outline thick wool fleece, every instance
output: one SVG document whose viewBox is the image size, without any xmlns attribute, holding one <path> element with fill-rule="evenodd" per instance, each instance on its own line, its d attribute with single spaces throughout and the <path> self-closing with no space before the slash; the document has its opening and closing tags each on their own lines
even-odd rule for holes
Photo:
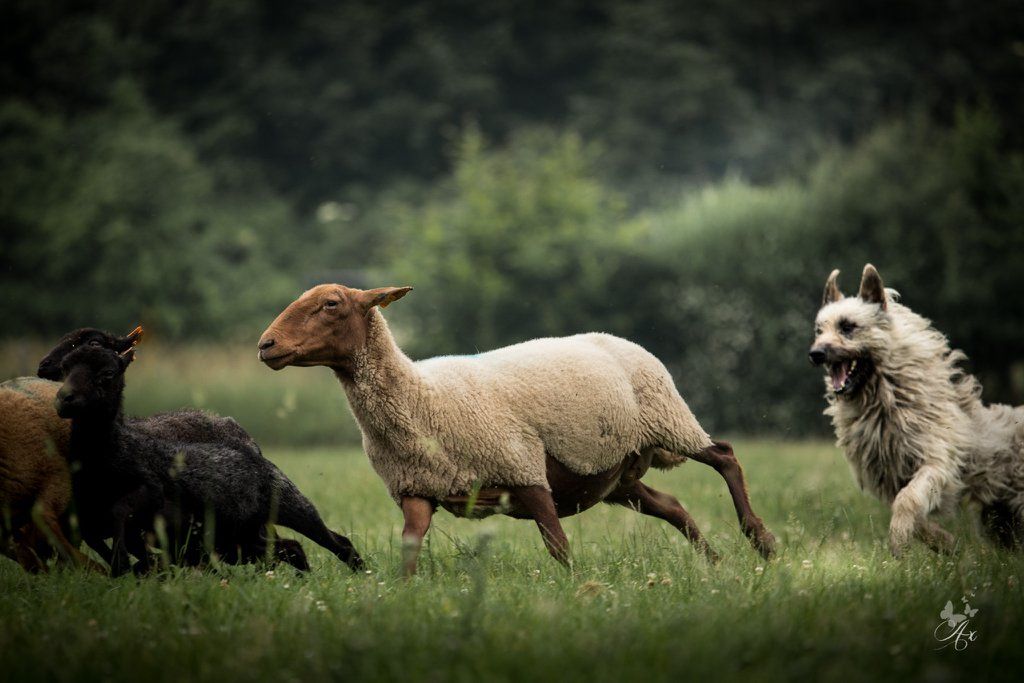
<svg viewBox="0 0 1024 683">
<path fill-rule="evenodd" d="M 850 397 L 835 397 L 826 379 L 827 414 L 832 418 L 839 447 L 843 450 L 861 487 L 887 502 L 901 502 L 918 520 L 932 511 L 948 511 L 964 498 L 984 504 L 1006 502 L 1019 514 L 1024 514 L 1024 408 L 982 404 L 980 384 L 958 366 L 966 357 L 960 350 L 951 350 L 946 337 L 932 327 L 930 321 L 897 302 L 895 292 L 889 289 L 887 311 L 852 296 L 822 307 L 818 319 L 844 317 L 856 323 L 865 336 L 864 346 L 877 368 L 860 392 Z"/>
<path fill-rule="evenodd" d="M 38 497 L 44 494 L 58 516 L 66 509 L 70 496 L 70 479 L 64 457 L 67 451 L 70 438 L 70 423 L 57 417 L 52 402 L 61 384 L 32 377 L 21 377 L 0 383 L 0 515 L 10 515 L 13 526 L 26 523 L 29 512 Z"/>
<path fill-rule="evenodd" d="M 545 458 L 547 454 L 578 474 L 593 474 L 614 468 L 630 453 L 659 446 L 653 465 L 668 468 L 713 444 L 677 391 L 665 366 L 640 346 L 607 334 L 584 334 L 571 337 L 539 339 L 472 356 L 439 357 L 414 363 L 398 348 L 380 311 L 370 310 L 366 346 L 355 356 L 352 375 L 339 374 L 362 432 L 365 452 L 395 499 L 407 494 L 437 499 L 469 492 L 476 486 L 547 486 Z"/>
</svg>

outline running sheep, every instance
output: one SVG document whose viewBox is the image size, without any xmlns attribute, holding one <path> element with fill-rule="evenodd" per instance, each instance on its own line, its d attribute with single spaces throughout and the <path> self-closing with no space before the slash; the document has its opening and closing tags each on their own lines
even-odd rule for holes
<svg viewBox="0 0 1024 683">
<path fill-rule="evenodd" d="M 136 572 L 144 572 L 150 568 L 149 539 L 165 535 L 169 549 L 183 548 L 195 522 L 209 520 L 213 525 L 211 546 L 228 561 L 247 562 L 259 559 L 267 553 L 267 525 L 274 522 L 296 530 L 327 548 L 355 569 L 362 563 L 348 539 L 327 529 L 313 506 L 275 466 L 264 458 L 254 442 L 243 444 L 228 442 L 196 443 L 162 438 L 125 422 L 122 407 L 125 372 L 135 353 L 131 348 L 120 354 L 104 348 L 86 345 L 71 351 L 60 364 L 64 383 L 57 395 L 57 414 L 72 420 L 69 458 L 75 465 L 72 486 L 84 540 L 98 551 L 108 536 L 114 539 L 110 569 L 115 576 L 129 570 L 129 553 L 137 557 Z M 277 556 L 301 569 L 309 569 L 299 545 L 293 541 L 275 545 Z"/>
<path fill-rule="evenodd" d="M 70 500 L 70 478 L 65 458 L 70 436 L 69 424 L 54 413 L 53 401 L 60 384 L 31 377 L 21 377 L 0 383 L 0 552 L 14 559 L 27 571 L 44 571 L 55 549 L 61 559 L 102 571 L 102 567 L 85 556 L 70 542 L 66 511 Z"/>
<path fill-rule="evenodd" d="M 534 340 L 470 357 L 441 357 L 414 363 L 398 348 L 379 309 L 407 294 L 412 287 L 389 287 L 364 291 L 339 285 L 321 285 L 307 291 L 278 316 L 259 340 L 259 359 L 275 371 L 289 365 L 331 367 L 341 382 L 362 432 L 365 452 L 404 513 L 405 572 L 415 573 L 417 554 L 437 506 L 471 516 L 499 512 L 536 521 L 549 552 L 563 564 L 569 561 L 569 547 L 558 517 L 574 514 L 602 501 L 620 504 L 669 521 L 710 558 L 716 557 L 679 501 L 639 482 L 650 466 L 667 470 L 690 457 L 713 467 L 726 479 L 743 531 L 763 557 L 772 554 L 775 540 L 750 507 L 742 470 L 728 443 L 711 441 L 680 396 L 665 366 L 638 345 L 604 333 Z"/>
</svg>

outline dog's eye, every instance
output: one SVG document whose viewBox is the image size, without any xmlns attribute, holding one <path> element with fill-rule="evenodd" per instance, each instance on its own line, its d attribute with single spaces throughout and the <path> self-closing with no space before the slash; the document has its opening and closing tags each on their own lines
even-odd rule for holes
<svg viewBox="0 0 1024 683">
<path fill-rule="evenodd" d="M 102 345 L 101 344 L 98 340 L 91 340 L 89 343 L 90 346 L 94 346 L 98 347 Z"/>
<path fill-rule="evenodd" d="M 338 305 L 338 301 L 334 300 L 326 300 L 323 305 L 325 309 L 335 309 Z"/>
<path fill-rule="evenodd" d="M 851 336 L 856 328 L 856 324 L 848 320 L 840 321 L 839 328 L 841 333 L 846 336 Z"/>
</svg>

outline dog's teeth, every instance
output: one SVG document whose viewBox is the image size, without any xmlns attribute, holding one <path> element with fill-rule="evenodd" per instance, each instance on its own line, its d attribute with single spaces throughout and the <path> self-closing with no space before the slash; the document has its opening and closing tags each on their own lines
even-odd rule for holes
<svg viewBox="0 0 1024 683">
<path fill-rule="evenodd" d="M 857 360 L 853 360 L 850 367 L 851 371 L 855 369 L 857 364 Z"/>
</svg>

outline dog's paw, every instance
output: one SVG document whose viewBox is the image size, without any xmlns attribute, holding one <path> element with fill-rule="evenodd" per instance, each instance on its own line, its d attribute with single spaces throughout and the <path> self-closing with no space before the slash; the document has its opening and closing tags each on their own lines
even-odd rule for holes
<svg viewBox="0 0 1024 683">
<path fill-rule="evenodd" d="M 890 525 L 889 541 L 890 551 L 894 558 L 899 558 L 903 553 L 909 544 L 914 532 L 915 525 L 913 519 L 907 519 L 906 517 L 894 515 Z"/>
<path fill-rule="evenodd" d="M 919 533 L 921 539 L 935 552 L 942 555 L 953 555 L 956 549 L 956 538 L 950 533 L 935 523 L 929 523 Z"/>
</svg>

